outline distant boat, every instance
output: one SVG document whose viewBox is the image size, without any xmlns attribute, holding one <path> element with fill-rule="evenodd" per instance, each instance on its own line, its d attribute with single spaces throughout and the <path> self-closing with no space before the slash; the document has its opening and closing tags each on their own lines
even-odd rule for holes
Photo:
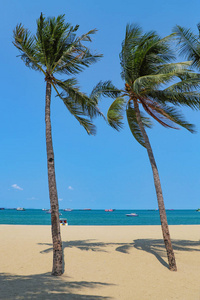
<svg viewBox="0 0 200 300">
<path fill-rule="evenodd" d="M 63 225 L 68 225 L 67 219 L 60 219 L 60 224 Z"/>
<path fill-rule="evenodd" d="M 47 209 L 43 208 L 42 211 L 47 211 Z"/>
<path fill-rule="evenodd" d="M 131 214 L 126 214 L 127 217 L 135 217 L 139 215 L 135 213 L 129 213 Z"/>
<path fill-rule="evenodd" d="M 19 207 L 15 209 L 18 211 L 25 211 L 25 208 Z"/>
<path fill-rule="evenodd" d="M 66 209 L 63 209 L 63 211 L 69 212 L 73 210 L 69 208 Z"/>
<path fill-rule="evenodd" d="M 90 211 L 92 209 L 90 208 L 86 208 L 82 210 L 86 211 Z"/>
<path fill-rule="evenodd" d="M 105 212 L 113 212 L 115 210 L 113 209 L 105 209 Z"/>
</svg>

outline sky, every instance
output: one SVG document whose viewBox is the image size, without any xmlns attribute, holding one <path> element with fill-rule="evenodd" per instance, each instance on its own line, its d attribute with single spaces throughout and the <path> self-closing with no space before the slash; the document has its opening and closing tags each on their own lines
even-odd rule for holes
<svg viewBox="0 0 200 300">
<path fill-rule="evenodd" d="M 8 0 L 3 2 L 0 21 L 1 41 L 0 53 L 1 57 L 1 89 L 0 134 L 1 152 L 0 167 L 0 207 L 50 208 L 48 189 L 45 135 L 44 109 L 45 105 L 45 84 L 44 77 L 39 73 L 26 67 L 19 57 L 19 53 L 12 43 L 12 32 L 16 25 L 21 23 L 33 33 L 36 33 L 36 21 L 39 17 L 41 12 L 47 17 L 65 14 L 66 22 L 80 25 L 77 35 L 80 35 L 94 28 L 98 30 L 89 46 L 92 50 L 105 55 L 101 60 L 77 76 L 81 90 L 89 95 L 94 86 L 101 80 L 111 80 L 117 87 L 122 88 L 123 84 L 120 75 L 120 68 L 119 55 L 127 23 L 138 23 L 145 31 L 156 30 L 161 37 L 168 35 L 176 24 L 190 28 L 197 33 L 196 25 L 200 20 L 199 12 L 200 4 L 198 0 L 193 0 L 190 6 L 186 0 L 167 1 L 159 0 L 146 1 L 120 0 L 99 1 L 85 0 L 68 1 L 60 0 L 55 1 L 49 0 L 32 1 L 18 0 Z M 53 94 L 51 112 L 53 141 L 58 195 L 60 208 L 81 208 L 104 209 L 108 208 L 123 209 L 152 209 L 157 208 L 157 202 L 151 169 L 147 154 L 146 149 L 139 145 L 133 137 L 125 120 L 124 129 L 118 132 L 108 126 L 104 120 L 99 118 L 94 121 L 98 131 L 96 136 L 88 136 L 86 132 L 64 106 L 61 100 Z M 196 125 L 197 134 L 192 134 L 183 129 L 179 130 L 167 129 L 157 124 L 147 132 L 153 149 L 160 176 L 166 208 L 183 209 L 197 209 L 200 205 L 200 112 L 187 109 L 181 109 L 188 121 Z M 104 98 L 100 103 L 100 109 L 105 113 L 113 100 Z M 183 61 L 183 57 L 178 60 Z"/>
</svg>

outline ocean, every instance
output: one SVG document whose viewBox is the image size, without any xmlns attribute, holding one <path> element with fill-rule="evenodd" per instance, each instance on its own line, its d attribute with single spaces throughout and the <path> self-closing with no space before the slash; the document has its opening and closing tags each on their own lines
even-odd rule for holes
<svg viewBox="0 0 200 300">
<path fill-rule="evenodd" d="M 60 210 L 61 214 L 60 218 L 67 219 L 69 225 L 136 225 L 160 225 L 160 219 L 158 210 L 138 210 L 130 209 L 128 210 L 115 210 L 111 212 L 106 212 L 103 210 L 74 210 L 67 212 Z M 24 211 L 19 211 L 12 209 L 5 209 L 0 211 L 0 224 L 30 225 L 51 225 L 51 216 L 44 211 L 40 209 L 27 209 Z M 200 225 L 200 212 L 193 210 L 166 210 L 169 225 Z M 128 217 L 125 215 L 130 213 L 135 213 L 139 215 L 136 217 Z"/>
</svg>

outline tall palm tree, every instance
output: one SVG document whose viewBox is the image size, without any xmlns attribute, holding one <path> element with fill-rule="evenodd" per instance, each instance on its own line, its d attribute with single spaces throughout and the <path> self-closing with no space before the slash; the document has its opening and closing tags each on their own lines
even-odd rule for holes
<svg viewBox="0 0 200 300">
<path fill-rule="evenodd" d="M 161 39 L 156 32 L 152 31 L 144 33 L 140 27 L 136 25 L 127 25 L 126 30 L 125 38 L 122 44 L 122 49 L 120 54 L 121 72 L 121 77 L 125 82 L 124 89 L 120 90 L 115 88 L 110 81 L 98 83 L 92 93 L 93 98 L 97 98 L 101 95 L 106 96 L 117 97 L 108 109 L 107 118 L 109 124 L 118 131 L 123 125 L 122 121 L 124 110 L 126 115 L 131 132 L 137 141 L 146 148 L 152 169 L 159 210 L 163 236 L 168 258 L 170 270 L 175 271 L 177 270 L 175 258 L 170 237 L 160 180 L 158 170 L 146 129 L 151 127 L 151 123 L 150 118 L 144 115 L 144 112 L 166 128 L 176 128 L 175 123 L 194 133 L 193 125 L 187 123 L 173 105 L 185 105 L 193 108 L 197 108 L 199 104 L 199 94 L 193 91 L 198 84 L 197 79 L 198 75 L 188 70 L 191 62 L 177 63 L 171 63 L 175 58 L 170 48 L 170 40 L 171 36 Z M 170 86 L 170 82 L 175 79 L 179 81 Z M 167 83 L 168 87 L 164 87 Z"/>
<path fill-rule="evenodd" d="M 92 54 L 88 48 L 84 46 L 83 42 L 92 40 L 90 36 L 96 32 L 96 30 L 92 30 L 85 34 L 79 37 L 75 36 L 79 26 L 77 25 L 73 27 L 69 23 L 65 23 L 64 15 L 50 18 L 45 18 L 42 13 L 40 17 L 37 21 L 37 30 L 36 35 L 32 35 L 29 30 L 24 28 L 21 24 L 17 25 L 14 31 L 14 39 L 13 43 L 20 52 L 20 56 L 26 66 L 35 70 L 43 73 L 46 83 L 46 98 L 45 113 L 46 135 L 46 143 L 49 193 L 51 209 L 51 222 L 53 246 L 53 264 L 52 275 L 60 276 L 63 272 L 62 265 L 62 244 L 60 232 L 59 213 L 59 209 L 55 175 L 54 158 L 51 129 L 50 109 L 51 99 L 51 92 L 53 87 L 57 95 L 64 103 L 69 111 L 86 130 L 88 134 L 95 134 L 95 127 L 91 121 L 91 118 L 101 114 L 94 99 L 90 98 L 80 91 L 77 85 L 77 81 L 74 77 L 63 80 L 55 78 L 55 74 L 66 75 L 76 74 L 80 72 L 86 67 L 88 67 L 99 59 L 102 55 Z"/>
<path fill-rule="evenodd" d="M 175 34 L 178 45 L 179 46 L 180 54 L 181 55 L 192 62 L 192 66 L 198 69 L 200 69 L 200 23 L 198 23 L 197 26 L 199 32 L 197 36 L 194 34 L 191 29 L 189 29 L 176 25 L 173 30 Z"/>
</svg>

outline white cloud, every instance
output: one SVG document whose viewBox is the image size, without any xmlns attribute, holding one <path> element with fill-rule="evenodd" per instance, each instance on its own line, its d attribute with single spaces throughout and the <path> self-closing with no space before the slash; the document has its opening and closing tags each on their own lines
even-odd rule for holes
<svg viewBox="0 0 200 300">
<path fill-rule="evenodd" d="M 70 190 L 74 190 L 74 188 L 72 186 L 68 186 L 69 191 Z"/>
<path fill-rule="evenodd" d="M 58 201 L 62 201 L 63 199 L 64 198 L 59 198 Z"/>
<path fill-rule="evenodd" d="M 28 200 L 37 200 L 37 198 L 33 197 L 29 198 L 26 199 Z"/>
<path fill-rule="evenodd" d="M 16 184 L 11 185 L 11 187 L 18 190 L 22 190 L 24 189 L 20 187 Z"/>
</svg>

